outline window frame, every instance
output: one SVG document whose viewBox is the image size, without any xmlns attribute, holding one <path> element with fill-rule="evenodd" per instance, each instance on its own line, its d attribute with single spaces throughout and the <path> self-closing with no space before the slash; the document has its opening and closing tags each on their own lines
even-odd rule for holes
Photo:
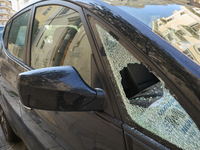
<svg viewBox="0 0 200 150">
<path fill-rule="evenodd" d="M 27 37 L 29 36 L 30 25 L 31 15 L 33 7 L 31 6 L 28 7 L 17 13 L 13 16 L 10 18 L 5 27 L 7 27 L 7 26 L 10 22 L 9 32 L 8 30 L 8 35 L 7 39 L 4 39 L 3 40 L 4 42 L 3 41 L 4 45 L 4 49 L 6 53 L 6 55 L 7 55 L 15 62 L 26 68 L 27 68 L 25 58 L 27 51 L 27 45 L 28 41 Z M 16 19 L 21 15 L 27 12 L 30 11 L 30 13 L 27 26 L 26 33 L 25 42 L 23 50 L 23 60 L 21 60 L 10 53 L 9 49 L 8 48 L 8 41 L 10 33 L 11 28 L 13 23 L 13 20 Z M 4 38 L 5 34 L 5 31 L 3 37 Z"/>
<path fill-rule="evenodd" d="M 120 120 L 124 122 L 126 117 L 123 116 L 123 111 L 120 107 L 121 103 L 124 103 L 120 100 L 119 102 L 115 93 L 115 89 L 113 88 L 112 83 L 109 76 L 107 69 L 103 60 L 101 56 L 101 51 L 99 47 L 100 39 L 96 39 L 95 34 L 90 21 L 88 17 L 87 20 L 90 27 L 91 32 L 93 36 L 94 42 L 95 42 L 97 51 L 93 54 L 97 57 L 99 57 L 99 64 L 100 62 L 103 68 L 99 71 L 101 71 L 100 75 L 104 77 L 103 84 L 108 88 L 105 88 L 105 91 L 109 97 L 112 101 L 112 102 L 117 104 L 117 108 L 121 115 L 119 116 L 122 116 Z M 87 10 L 84 10 L 86 15 L 86 16 L 90 16 L 97 20 L 99 22 L 106 28 L 110 31 L 107 32 L 111 32 L 113 33 L 118 37 L 120 38 L 120 42 L 122 42 L 122 44 L 131 54 L 135 56 L 136 59 L 145 64 L 149 64 L 151 62 L 147 63 L 144 60 L 146 59 L 144 55 L 139 51 L 137 47 L 134 46 L 124 37 L 111 26 L 105 21 L 99 17 L 95 15 Z M 134 51 L 133 49 L 134 47 Z"/>
<path fill-rule="evenodd" d="M 81 29 L 84 30 L 85 35 L 84 38 L 88 39 L 87 45 L 91 47 L 89 41 L 88 34 L 87 36 L 86 30 L 84 25 L 83 20 L 81 17 L 82 9 L 76 5 L 71 4 L 71 7 L 69 4 L 61 3 L 60 4 L 56 3 L 50 3 L 48 4 L 44 3 L 46 4 L 41 4 L 34 7 L 34 9 L 33 22 L 35 21 L 35 18 L 40 18 L 44 13 L 42 12 L 46 12 L 50 8 L 56 9 L 54 8 L 58 6 L 63 8 L 62 9 L 58 11 L 58 9 L 52 11 L 51 13 L 53 14 L 56 12 L 57 14 L 53 17 L 54 19 L 53 20 L 57 18 L 60 20 L 60 13 L 63 12 L 63 9 L 68 9 L 72 11 L 72 12 L 76 14 L 76 17 L 72 17 L 75 18 L 77 20 L 76 18 L 77 16 L 79 21 L 81 18 Z M 37 47 L 40 47 L 40 50 L 44 50 L 43 46 L 46 45 L 44 44 L 45 43 L 41 44 L 43 40 L 39 40 L 42 38 L 37 36 L 33 37 L 32 38 L 34 27 L 34 22 L 33 24 L 32 22 L 32 27 L 30 39 L 30 56 L 29 65 L 31 69 L 39 69 L 48 67 L 65 66 L 70 64 L 64 64 L 67 62 L 60 64 L 61 63 L 55 65 L 55 64 L 44 66 L 43 67 L 31 64 L 31 60 L 33 62 L 35 62 L 36 59 L 38 61 L 34 56 L 35 55 L 31 52 L 33 50 L 34 52 L 34 48 L 31 47 L 33 46 L 37 46 L 39 42 L 42 46 L 39 46 Z M 86 76 L 90 81 L 87 82 L 87 79 L 84 81 L 90 86 L 91 76 L 91 70 L 89 71 L 87 71 L 87 75 L 83 75 L 83 70 L 82 72 L 78 69 L 76 70 L 81 72 L 78 73 L 82 76 L 83 80 Z M 66 53 L 62 55 L 62 59 L 65 60 L 65 57 L 69 56 L 69 54 L 68 52 L 73 44 L 70 44 L 70 45 L 67 49 Z M 92 60 L 92 48 L 89 48 L 85 50 L 90 50 L 90 53 L 87 53 L 87 60 Z M 45 25 L 50 25 L 46 23 L 46 22 L 50 18 L 46 17 L 42 21 L 42 26 Z M 54 24 L 50 24 L 53 26 L 53 25 L 58 26 L 62 24 L 52 23 Z M 32 40 L 37 40 L 37 44 L 32 43 Z M 73 43 L 73 41 L 77 41 L 72 38 L 69 43 Z M 73 25 L 65 23 L 64 25 L 68 26 L 69 27 Z M 73 62 L 71 65 L 75 65 L 77 68 L 79 67 L 78 62 L 76 66 Z M 91 63 L 87 63 L 89 64 L 91 64 L 87 67 L 91 69 L 92 66 Z M 48 52 L 53 52 L 46 48 L 45 51 Z M 39 58 L 39 61 L 44 57 L 36 57 Z M 38 11 L 37 12 L 38 9 L 41 10 L 39 9 L 43 10 L 38 12 L 40 13 L 37 13 Z M 76 6 L 76 9 L 72 8 L 70 8 L 73 7 Z M 39 32 L 41 28 L 41 26 L 39 26 Z M 41 35 L 45 34 L 44 32 L 39 34 L 41 34 Z M 78 60 L 82 60 L 81 56 Z M 72 58 L 67 60 L 73 60 L 74 58 Z M 39 20 L 39 25 L 41 25 L 41 23 Z M 52 62 L 52 59 L 48 59 L 48 61 L 51 60 Z M 47 14 L 48 16 L 50 15 L 51 17 L 51 14 Z M 66 18 L 62 18 L 67 20 L 69 20 Z M 48 9 L 44 9 L 44 7 L 46 8 Z M 55 45 L 59 46 L 57 44 L 57 43 Z M 37 50 L 35 51 L 38 51 L 38 49 L 36 48 Z M 31 55 L 33 54 L 33 58 Z M 75 44 L 74 47 L 76 47 Z M 84 53 L 84 51 L 81 52 Z M 89 56 L 90 54 L 90 58 Z"/>
<path fill-rule="evenodd" d="M 12 21 L 8 21 L 4 28 L 4 32 L 2 37 L 5 48 L 7 48 L 8 41 L 8 37 L 9 33 L 11 27 Z M 10 25 L 8 29 L 7 35 L 8 34 L 6 39 L 3 38 L 5 38 L 6 30 L 8 26 L 9 25 Z"/>
<path fill-rule="evenodd" d="M 30 23 L 31 23 L 30 29 L 31 27 L 28 45 L 27 50 L 26 61 L 27 65 L 31 68 L 29 69 L 33 69 L 35 68 L 31 67 L 31 40 L 32 34 L 33 30 L 32 32 L 34 20 L 34 19 L 36 12 L 37 7 L 39 7 L 51 5 L 59 5 L 65 7 L 67 7 L 79 13 L 80 15 L 80 17 L 83 23 L 84 28 L 85 26 L 84 27 L 83 17 L 83 13 L 81 7 L 69 2 L 64 1 L 60 2 L 62 1 L 54 1 L 48 2 L 50 1 L 46 1 L 42 2 L 34 4 L 33 10 Z"/>
<path fill-rule="evenodd" d="M 114 26 L 110 25 L 109 24 L 109 23 L 99 16 L 97 16 L 94 14 L 86 10 L 86 12 L 87 16 L 90 16 L 97 20 L 100 24 L 99 24 L 102 28 L 102 25 L 106 28 L 108 33 L 113 33 L 120 39 L 120 43 L 139 61 L 147 66 L 157 74 L 165 83 L 165 87 L 166 87 L 171 91 L 178 97 L 177 102 L 181 103 L 180 102 L 180 100 L 183 99 L 187 101 L 189 101 L 180 91 L 173 83 L 169 78 L 169 77 L 164 74 L 147 56 L 144 55 L 147 55 L 143 53 L 141 49 L 135 46 L 125 37 L 118 31 L 116 30 Z M 127 116 L 123 114 L 124 112 L 120 106 L 122 102 L 122 98 L 118 99 L 115 93 L 115 90 L 112 85 L 113 83 L 111 82 L 109 74 L 107 73 L 108 71 L 105 72 L 105 73 L 107 77 L 110 81 L 109 80 L 109 85 L 113 92 L 108 95 L 112 94 L 115 99 L 122 117 L 122 122 L 123 122 L 122 126 L 124 131 L 130 135 L 133 136 L 138 136 L 136 132 L 134 131 L 133 131 L 132 127 L 140 132 L 142 131 L 142 133 L 155 140 L 167 147 L 171 148 L 172 149 L 179 149 L 177 146 L 158 136 L 152 133 L 146 129 L 141 127 L 134 122 L 134 120 L 131 124 L 126 117 Z M 94 22 L 90 21 L 89 17 L 87 18 L 89 23 L 91 27 L 91 31 L 93 34 L 95 42 L 98 48 L 98 54 L 101 55 L 101 51 L 99 46 L 99 42 L 102 46 L 102 44 L 100 41 L 99 36 L 97 40 L 95 34 L 96 30 L 97 29 L 93 29 Z M 197 126 L 198 128 L 198 125 L 192 117 L 190 116 L 193 120 Z M 180 104 L 187 113 L 189 114 L 185 108 Z M 105 64 L 103 64 L 105 70 L 107 70 Z M 103 60 L 102 61 L 101 59 L 102 63 L 104 63 Z M 120 100 L 119 102 L 117 101 Z"/>
</svg>

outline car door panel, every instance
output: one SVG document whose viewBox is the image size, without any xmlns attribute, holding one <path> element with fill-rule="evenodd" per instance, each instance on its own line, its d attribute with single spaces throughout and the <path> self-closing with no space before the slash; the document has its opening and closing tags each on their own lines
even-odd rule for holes
<svg viewBox="0 0 200 150">
<path fill-rule="evenodd" d="M 59 145 L 50 138 L 46 142 L 46 143 L 44 142 L 39 138 L 37 138 L 37 136 L 42 137 L 43 135 L 45 136 L 44 141 L 47 139 L 48 135 L 44 133 L 43 129 L 29 117 L 27 111 L 25 113 L 25 110 L 29 110 L 24 107 L 20 102 L 20 98 L 17 91 L 17 77 L 19 73 L 26 71 L 28 71 L 29 66 L 28 68 L 20 59 L 19 61 L 16 57 L 19 56 L 22 58 L 21 56 L 22 51 L 25 54 L 24 48 L 22 48 L 27 46 L 25 45 L 24 47 L 23 39 L 19 39 L 22 35 L 19 34 L 27 35 L 26 32 L 26 28 L 22 29 L 21 27 L 16 35 L 19 36 L 17 39 L 18 40 L 12 39 L 12 35 L 10 38 L 12 42 L 17 42 L 18 44 L 16 47 L 12 45 L 9 46 L 9 49 L 6 49 L 6 43 L 7 38 L 3 43 L 3 47 L 1 51 L 0 65 L 1 77 L 1 82 L 0 86 L 1 90 L 1 101 L 0 103 L 4 112 L 4 113 L 10 124 L 15 133 L 24 141 L 29 149 L 45 149 L 55 147 L 59 147 Z M 23 44 L 20 47 L 20 50 L 17 46 Z M 29 16 L 26 16 L 27 21 L 29 18 Z M 12 49 L 11 53 L 9 52 L 10 48 Z M 20 13 L 17 17 L 21 17 Z M 23 116 L 22 116 L 22 114 L 27 114 Z M 16 56 L 15 58 L 13 55 L 17 55 Z M 51 141 L 49 145 L 48 142 L 50 141 Z M 20 22 L 17 23 L 20 24 Z M 15 30 L 12 31 L 15 32 Z M 15 52 L 18 51 L 19 50 L 19 52 Z"/>
<path fill-rule="evenodd" d="M 144 150 L 150 149 L 154 149 L 163 150 L 163 149 L 167 150 L 168 148 L 162 145 L 156 141 L 155 141 L 144 134 L 133 128 L 125 124 L 123 124 L 124 133 L 126 141 L 127 148 L 128 150 L 137 149 L 146 149 Z"/>
<path fill-rule="evenodd" d="M 120 126 L 118 122 L 115 124 L 114 118 L 106 119 L 106 120 L 101 117 L 93 112 L 59 112 L 40 110 L 32 110 L 27 109 L 22 105 L 21 113 L 21 117 L 22 121 L 26 123 L 31 133 L 33 133 L 37 140 L 46 145 L 45 141 L 42 141 L 46 138 L 50 141 L 51 137 L 54 141 L 54 142 L 47 142 L 52 143 L 56 142 L 60 146 L 64 149 L 120 149 L 125 149 L 123 131 Z M 82 48 L 84 44 L 87 46 L 88 41 L 86 35 L 82 33 L 84 29 L 82 26 L 78 31 L 80 31 L 80 38 L 77 37 L 79 34 L 70 40 L 69 44 L 73 45 L 74 43 L 75 47 L 69 46 L 65 46 L 71 50 L 65 53 L 67 61 L 63 61 L 65 65 L 73 64 L 73 62 L 80 62 L 79 56 L 88 52 L 89 48 L 90 47 Z M 46 13 L 49 18 L 48 12 L 52 12 L 59 8 L 60 8 L 64 11 L 61 5 L 56 8 L 56 4 L 46 3 L 50 5 L 40 5 L 36 5 L 36 11 L 38 7 L 40 9 L 44 8 Z M 45 52 L 49 55 L 53 53 L 49 52 L 53 46 L 48 49 L 48 43 L 55 44 L 48 41 L 43 40 L 42 34 L 36 34 L 42 37 L 40 42 L 40 50 L 45 48 Z M 59 27 L 55 32 L 57 38 L 53 38 L 53 41 L 58 41 L 59 34 L 63 34 L 65 32 L 64 27 L 66 26 L 61 26 L 62 28 Z M 45 131 L 41 131 L 40 134 L 32 131 L 38 124 Z M 86 72 L 82 70 L 79 66 L 84 64 L 79 63 L 75 63 L 76 69 L 85 72 L 82 74 L 78 72 L 86 78 Z M 57 19 L 55 18 L 50 22 L 57 28 L 56 24 L 61 23 L 61 19 L 55 22 L 52 21 Z M 37 61 L 34 60 L 34 63 L 29 63 L 38 69 L 42 65 L 37 65 Z M 83 55 L 83 62 L 91 61 L 91 57 L 85 61 L 85 57 L 90 55 Z M 33 123 L 27 122 L 27 120 L 32 120 L 36 122 L 35 127 L 32 125 Z M 37 58 L 36 53 L 34 58 L 33 52 L 31 59 Z M 36 44 L 33 50 L 39 50 Z M 50 37 L 52 35 L 48 35 L 47 30 L 45 30 L 46 34 Z M 80 8 L 76 8 L 79 6 L 74 7 L 81 12 Z M 85 53 L 80 50 L 88 50 Z M 40 57 L 41 63 L 43 59 L 44 61 L 43 57 Z M 44 55 L 47 59 L 52 58 Z M 48 134 L 47 135 L 51 136 L 48 138 L 44 135 Z M 74 60 L 70 61 L 71 58 L 75 58 Z M 65 2 L 59 4 L 65 5 Z M 73 28 L 77 24 L 73 24 Z M 72 5 L 66 5 L 69 7 Z M 82 20 L 82 14 L 80 14 Z M 91 82 L 86 82 L 89 84 Z M 48 149 L 49 147 L 47 143 Z"/>
<path fill-rule="evenodd" d="M 74 149 L 125 149 L 123 142 L 124 142 L 123 137 L 123 132 L 122 130 L 111 123 L 106 121 L 98 116 L 93 112 L 53 112 L 49 111 L 37 110 L 36 112 L 53 130 L 55 132 L 63 139 Z"/>
<path fill-rule="evenodd" d="M 24 140 L 31 145 L 34 145 L 30 143 L 33 143 L 34 139 L 32 135 L 27 133 L 29 133 L 26 126 L 21 120 L 21 106 L 20 99 L 17 93 L 17 86 L 16 88 L 17 83 L 16 82 L 18 73 L 22 71 L 19 71 L 21 70 L 25 70 L 24 68 L 20 66 L 18 66 L 18 68 L 20 67 L 20 70 L 19 70 L 13 67 L 13 66 L 18 65 L 15 61 L 13 61 L 10 57 L 5 54 L 6 53 L 3 49 L 2 53 L 3 59 L 1 59 L 0 67 L 1 69 L 1 82 L 0 86 L 1 90 L 1 105 L 6 116 L 11 126 L 15 132 L 20 138 Z M 37 144 L 36 144 L 39 149 L 41 147 Z"/>
<path fill-rule="evenodd" d="M 47 19 L 49 14 L 53 15 L 59 11 L 56 10 L 60 9 L 61 14 L 57 14 L 57 16 L 53 17 L 52 22 L 50 17 L 47 22 L 47 23 L 42 26 L 47 26 L 51 25 L 54 26 L 55 31 L 52 29 L 54 33 L 52 43 L 50 42 L 53 46 L 49 47 L 49 43 L 43 43 L 41 48 L 45 50 L 44 54 L 52 55 L 52 53 L 54 57 L 51 57 L 43 54 L 46 59 L 47 63 L 42 63 L 47 67 L 51 67 L 54 63 L 48 63 L 53 61 L 55 61 L 52 58 L 56 59 L 55 54 L 56 48 L 63 47 L 68 43 L 65 47 L 65 51 L 63 55 L 58 57 L 63 57 L 63 63 L 58 63 L 61 65 L 69 65 L 74 66 L 86 83 L 91 87 L 91 78 L 95 78 L 95 76 L 92 69 L 96 68 L 95 59 L 92 54 L 92 50 L 94 51 L 95 49 L 91 49 L 91 41 L 88 37 L 87 25 L 84 19 L 82 12 L 78 6 L 74 7 L 73 5 L 63 5 L 68 3 L 63 3 L 58 8 L 56 4 L 49 4 L 44 7 L 37 5 L 36 10 L 35 18 L 39 18 L 40 14 L 39 9 L 49 10 L 47 14 L 46 13 Z M 116 127 L 111 119 L 110 120 L 106 120 L 100 117 L 93 112 L 59 112 L 40 110 L 35 110 L 35 111 L 47 125 L 51 127 L 52 131 L 56 133 L 60 137 L 69 145 L 74 149 L 125 149 L 124 141 L 123 136 L 123 132 L 120 127 Z M 35 35 L 32 48 L 32 52 L 31 63 L 32 67 L 37 68 L 41 68 L 42 65 L 36 63 L 38 59 L 43 62 L 43 57 L 37 55 L 34 51 L 38 51 L 40 52 L 35 42 L 42 43 L 40 39 Z M 70 22 L 66 22 L 63 26 L 64 19 L 67 20 L 72 20 L 73 27 L 80 28 L 75 32 L 73 32 L 73 36 L 69 36 L 66 28 Z M 70 15 L 73 14 L 68 12 L 72 12 L 77 15 L 71 19 Z M 40 35 L 43 29 L 41 25 L 39 32 L 36 35 Z M 70 43 L 67 38 L 63 40 L 65 36 L 69 38 L 70 37 Z M 47 34 L 48 30 L 44 30 L 44 34 Z M 80 18 L 83 25 L 80 24 L 79 18 Z M 69 29 L 69 33 L 71 33 L 72 29 Z M 76 10 L 69 9 L 71 7 Z M 79 23 L 78 27 L 77 25 L 77 20 Z M 63 17 L 67 18 L 59 19 Z M 51 37 L 50 33 L 48 36 Z M 52 47 L 54 49 L 51 51 Z M 90 78 L 88 81 L 88 76 Z"/>
<path fill-rule="evenodd" d="M 1 60 L 0 62 L 1 80 L 1 85 L 0 83 L 1 89 L 1 94 L 3 101 L 2 100 L 2 105 L 4 105 L 4 108 L 7 108 L 7 104 L 12 105 L 17 114 L 20 116 L 20 112 L 19 107 L 20 103 L 18 94 L 17 93 L 17 89 L 16 84 L 17 86 L 16 80 L 17 82 L 17 76 L 19 72 L 22 72 L 14 67 L 17 63 L 14 61 L 8 56 L 7 56 L 5 51 L 3 49 L 2 54 Z M 5 109 L 4 111 L 6 111 L 6 114 L 9 114 L 9 109 Z M 25 69 L 20 67 L 21 70 L 23 70 Z M 10 119 L 11 121 L 10 116 L 6 116 Z"/>
<path fill-rule="evenodd" d="M 20 98 L 17 93 L 16 80 L 17 82 L 17 75 L 21 72 L 23 72 L 21 70 L 27 71 L 27 69 L 26 69 L 17 63 L 5 54 L 6 53 L 3 49 L 2 53 L 3 59 L 2 59 L 0 64 L 1 72 L 1 82 L 0 86 L 1 90 L 1 103 L 0 103 L 7 118 L 12 128 L 15 132 L 25 143 L 29 149 L 48 149 L 56 147 L 58 148 L 61 147 L 49 134 L 45 132 L 45 131 L 36 120 L 35 120 L 30 117 L 33 111 L 29 108 L 27 108 L 20 103 Z M 19 69 L 20 68 L 19 70 L 14 67 L 12 67 L 17 65 Z"/>
</svg>

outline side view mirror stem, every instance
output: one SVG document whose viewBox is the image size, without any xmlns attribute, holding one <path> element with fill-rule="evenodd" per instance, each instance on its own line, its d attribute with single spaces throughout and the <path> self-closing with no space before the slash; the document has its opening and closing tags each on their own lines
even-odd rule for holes
<svg viewBox="0 0 200 150">
<path fill-rule="evenodd" d="M 105 94 L 103 90 L 98 88 L 95 88 L 95 89 L 97 92 L 96 98 L 92 101 L 86 105 L 78 109 L 78 111 L 91 110 L 101 111 L 103 110 L 103 106 L 105 98 Z"/>
</svg>

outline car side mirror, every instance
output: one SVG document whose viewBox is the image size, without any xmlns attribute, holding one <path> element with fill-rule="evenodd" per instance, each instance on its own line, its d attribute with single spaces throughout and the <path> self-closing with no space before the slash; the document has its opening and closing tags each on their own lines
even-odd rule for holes
<svg viewBox="0 0 200 150">
<path fill-rule="evenodd" d="M 96 89 L 89 87 L 83 80 L 79 74 L 74 67 L 70 66 L 59 66 L 61 67 L 56 67 L 44 68 L 30 71 L 19 74 L 17 84 L 21 102 L 26 106 L 32 108 L 45 110 L 60 111 L 102 111 L 105 97 L 104 91 L 100 89 L 96 88 Z"/>
</svg>

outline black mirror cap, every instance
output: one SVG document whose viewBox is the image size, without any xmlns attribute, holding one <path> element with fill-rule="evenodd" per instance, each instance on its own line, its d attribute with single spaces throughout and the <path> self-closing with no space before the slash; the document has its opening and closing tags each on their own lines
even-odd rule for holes
<svg viewBox="0 0 200 150">
<path fill-rule="evenodd" d="M 20 98 L 21 102 L 26 106 L 32 108 L 45 110 L 56 111 L 102 111 L 105 97 L 105 93 L 100 89 L 94 89 L 87 85 L 83 80 L 79 74 L 74 67 L 70 66 L 60 66 L 58 67 L 54 67 L 38 69 L 22 73 L 18 75 L 17 85 Z"/>
</svg>

